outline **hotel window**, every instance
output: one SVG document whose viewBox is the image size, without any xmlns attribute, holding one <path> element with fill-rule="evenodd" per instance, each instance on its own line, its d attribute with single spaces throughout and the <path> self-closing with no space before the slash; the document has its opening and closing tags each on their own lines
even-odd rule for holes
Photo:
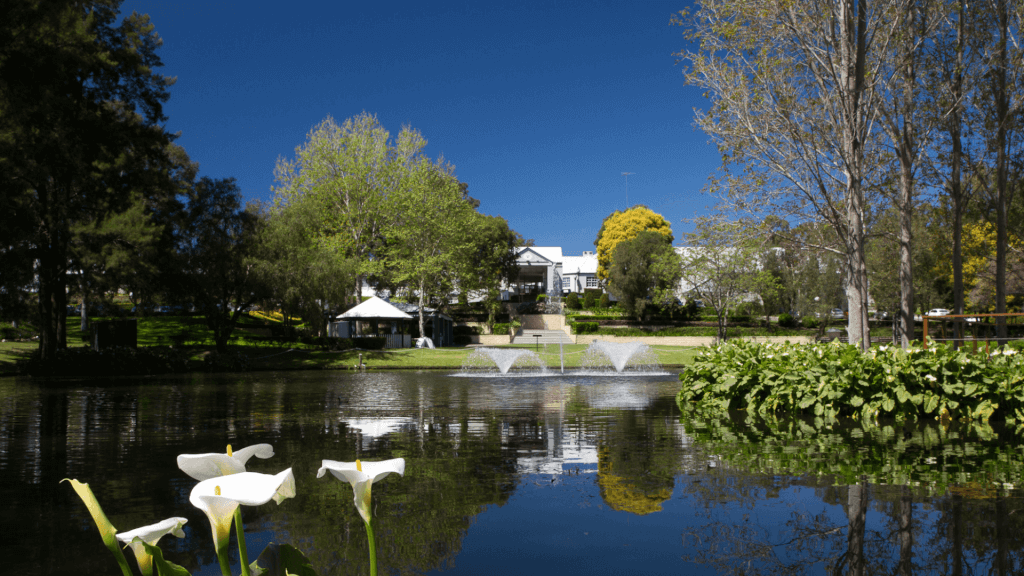
<svg viewBox="0 0 1024 576">
<path fill-rule="evenodd" d="M 594 276 L 588 276 L 586 279 L 586 288 L 598 288 L 598 279 Z"/>
</svg>

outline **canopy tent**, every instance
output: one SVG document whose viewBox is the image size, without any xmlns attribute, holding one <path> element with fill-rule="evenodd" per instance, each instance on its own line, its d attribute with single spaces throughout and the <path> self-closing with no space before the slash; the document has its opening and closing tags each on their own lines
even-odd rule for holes
<svg viewBox="0 0 1024 576">
<path fill-rule="evenodd" d="M 411 320 L 413 317 L 397 308 L 393 305 L 376 296 L 370 298 L 337 317 L 338 320 L 369 320 L 373 319 L 406 320 Z"/>
<path fill-rule="evenodd" d="M 386 348 L 400 348 L 411 347 L 412 341 L 406 323 L 414 318 L 377 296 L 373 296 L 337 317 L 335 322 L 331 322 L 329 328 L 329 335 L 336 337 L 358 337 L 355 333 L 355 322 L 366 322 L 370 324 L 369 334 L 360 334 L 364 336 L 379 336 L 387 339 Z M 390 330 L 381 330 L 381 322 L 391 325 Z"/>
</svg>

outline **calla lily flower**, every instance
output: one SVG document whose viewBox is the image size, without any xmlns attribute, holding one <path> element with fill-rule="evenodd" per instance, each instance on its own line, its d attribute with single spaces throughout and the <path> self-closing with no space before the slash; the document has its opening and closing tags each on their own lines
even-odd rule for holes
<svg viewBox="0 0 1024 576">
<path fill-rule="evenodd" d="M 250 446 L 233 452 L 229 444 L 226 453 L 182 454 L 177 457 L 177 464 L 179 468 L 191 477 L 201 481 L 217 477 L 246 472 L 245 464 L 254 455 L 262 459 L 271 458 L 274 454 L 272 446 L 264 443 Z"/>
<path fill-rule="evenodd" d="M 171 533 L 179 538 L 184 538 L 183 525 L 187 522 L 187 518 L 173 517 L 151 525 L 146 526 L 122 533 L 116 534 L 116 538 L 132 548 L 141 571 L 143 575 L 148 576 L 153 573 L 153 558 L 145 549 L 143 543 L 155 546 L 161 537 Z"/>
<path fill-rule="evenodd" d="M 212 478 L 199 482 L 191 491 L 190 502 L 206 514 L 211 524 L 215 547 L 219 556 L 227 547 L 234 513 L 240 504 L 252 506 L 265 504 L 272 499 L 279 504 L 284 500 L 295 496 L 295 483 L 291 468 L 275 475 L 247 472 Z"/>
<path fill-rule="evenodd" d="M 319 479 L 329 470 L 338 479 L 347 481 L 352 485 L 355 494 L 354 499 L 356 507 L 365 523 L 369 524 L 371 519 L 371 512 L 370 507 L 372 484 L 392 473 L 404 475 L 405 463 L 403 457 L 379 462 L 342 462 L 330 460 L 323 460 L 321 468 L 316 472 Z"/>
</svg>

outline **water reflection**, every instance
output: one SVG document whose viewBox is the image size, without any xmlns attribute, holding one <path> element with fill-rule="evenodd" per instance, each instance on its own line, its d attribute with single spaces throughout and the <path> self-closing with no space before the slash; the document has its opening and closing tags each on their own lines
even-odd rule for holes
<svg viewBox="0 0 1024 576">
<path fill-rule="evenodd" d="M 347 483 L 315 481 L 320 460 L 407 458 L 406 476 L 373 487 L 381 573 L 526 573 L 555 571 L 612 574 L 639 570 L 647 574 L 706 573 L 872 573 L 1010 574 L 1022 567 L 1020 486 L 1024 455 L 1014 438 L 1001 431 L 929 427 L 825 428 L 814 422 L 763 423 L 739 418 L 681 414 L 673 401 L 679 384 L 671 378 L 599 377 L 493 379 L 451 378 L 436 374 L 313 373 L 195 376 L 67 385 L 0 379 L 0 497 L 9 506 L 0 523 L 5 536 L 0 546 L 11 572 L 30 574 L 113 573 L 117 570 L 76 497 L 57 481 L 70 476 L 89 482 L 116 527 L 127 529 L 179 514 L 189 519 L 185 539 L 166 542 L 166 556 L 197 574 L 218 574 L 204 516 L 187 503 L 193 481 L 175 468 L 176 454 L 222 450 L 224 445 L 274 444 L 275 458 L 251 461 L 250 470 L 271 473 L 293 466 L 299 495 L 281 506 L 269 505 L 245 510 L 251 553 L 270 540 L 292 543 L 304 551 L 322 574 L 366 573 L 365 535 Z"/>
</svg>

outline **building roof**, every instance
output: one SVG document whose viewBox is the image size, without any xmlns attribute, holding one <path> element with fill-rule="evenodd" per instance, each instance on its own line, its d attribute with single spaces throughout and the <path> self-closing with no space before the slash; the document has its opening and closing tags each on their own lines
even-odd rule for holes
<svg viewBox="0 0 1024 576">
<path fill-rule="evenodd" d="M 337 317 L 339 319 L 349 320 L 368 319 L 412 319 L 412 316 L 400 310 L 391 304 L 376 296 L 373 296 L 363 302 Z"/>
<path fill-rule="evenodd" d="M 596 274 L 598 263 L 596 255 L 590 254 L 581 256 L 567 256 L 563 257 L 562 274 Z"/>
<path fill-rule="evenodd" d="M 562 251 L 561 247 L 544 247 L 533 246 L 529 247 L 522 247 L 517 250 L 517 258 L 522 258 L 524 252 L 531 251 L 539 255 L 552 263 L 561 263 L 563 260 Z"/>
</svg>

